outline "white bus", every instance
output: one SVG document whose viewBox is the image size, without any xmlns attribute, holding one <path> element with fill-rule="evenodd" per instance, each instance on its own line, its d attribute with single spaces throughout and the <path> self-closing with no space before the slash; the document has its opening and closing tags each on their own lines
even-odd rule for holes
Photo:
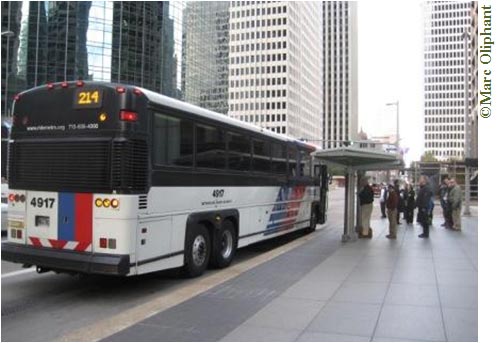
<svg viewBox="0 0 497 343">
<path fill-rule="evenodd" d="M 327 172 L 324 166 L 313 166 L 311 155 L 316 147 L 144 89 L 107 83 L 78 81 L 51 84 L 26 91 L 16 97 L 13 112 L 14 120 L 9 145 L 8 242 L 2 244 L 2 259 L 36 267 L 40 271 L 119 275 L 136 275 L 182 266 L 189 277 L 201 275 L 208 266 L 220 268 L 230 265 L 237 248 L 301 229 L 314 230 L 317 224 L 326 221 Z"/>
</svg>

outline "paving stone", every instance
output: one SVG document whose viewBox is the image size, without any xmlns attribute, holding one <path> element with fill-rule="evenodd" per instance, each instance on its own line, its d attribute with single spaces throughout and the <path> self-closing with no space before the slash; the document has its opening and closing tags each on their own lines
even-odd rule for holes
<svg viewBox="0 0 497 343">
<path fill-rule="evenodd" d="M 283 329 L 298 330 L 302 331 L 311 321 L 326 303 L 323 301 L 317 301 L 305 299 L 299 299 L 283 297 L 279 297 L 268 304 L 262 309 L 246 321 L 244 324 L 255 326 L 269 327 Z"/>
<path fill-rule="evenodd" d="M 248 325 L 242 325 L 237 328 L 221 339 L 221 341 L 230 342 L 277 342 L 281 341 L 282 342 L 295 341 L 300 333 L 300 331 L 296 330 L 281 329 L 265 327 L 261 327 Z"/>
<path fill-rule="evenodd" d="M 330 333 L 310 331 L 306 331 L 299 336 L 297 341 L 304 342 L 365 342 L 369 341 L 370 337 L 360 336 L 343 335 Z"/>
<path fill-rule="evenodd" d="M 439 285 L 440 298 L 442 307 L 458 308 L 473 309 L 478 309 L 478 286 L 468 286 L 446 285 Z"/>
<path fill-rule="evenodd" d="M 385 300 L 385 304 L 407 305 L 422 306 L 433 306 L 438 307 L 440 306 L 439 295 L 436 285 L 408 284 L 400 283 L 402 284 L 391 283 Z"/>
<path fill-rule="evenodd" d="M 468 341 L 473 342 L 478 341 L 478 309 L 465 309 L 443 308 L 443 315 L 449 341 Z"/>
<path fill-rule="evenodd" d="M 332 301 L 326 305 L 310 324 L 306 330 L 311 331 L 323 332 L 346 335 L 371 337 L 380 311 L 380 305 L 372 304 L 334 302 Z"/>
<path fill-rule="evenodd" d="M 436 341 L 446 341 L 442 319 L 441 311 L 439 307 L 426 307 L 402 305 L 384 305 L 381 313 L 376 331 L 374 336 L 383 337 L 397 338 L 401 341 L 405 339 Z"/>
<path fill-rule="evenodd" d="M 368 303 L 381 304 L 384 300 L 388 287 L 388 283 L 374 283 L 352 282 L 349 281 L 342 284 L 333 297 L 332 300 L 338 302 L 349 302 Z"/>
</svg>

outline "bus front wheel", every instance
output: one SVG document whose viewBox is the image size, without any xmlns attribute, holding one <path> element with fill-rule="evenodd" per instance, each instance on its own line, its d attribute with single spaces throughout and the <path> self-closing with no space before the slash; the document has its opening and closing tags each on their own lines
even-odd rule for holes
<svg viewBox="0 0 497 343">
<path fill-rule="evenodd" d="M 185 274 L 189 277 L 201 276 L 206 269 L 208 264 L 211 252 L 211 243 L 209 234 L 207 228 L 202 225 L 197 225 L 188 230 L 185 249 L 185 263 L 184 268 Z"/>
<path fill-rule="evenodd" d="M 222 268 L 226 267 L 231 264 L 234 257 L 237 245 L 237 239 L 235 227 L 234 223 L 230 220 L 225 220 L 222 225 L 221 229 L 216 231 L 214 234 L 213 243 L 213 250 L 210 263 L 212 267 L 218 268 Z"/>
</svg>

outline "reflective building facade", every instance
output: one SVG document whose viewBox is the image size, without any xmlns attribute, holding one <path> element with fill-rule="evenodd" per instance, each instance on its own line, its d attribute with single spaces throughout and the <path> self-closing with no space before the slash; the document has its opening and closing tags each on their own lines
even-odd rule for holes
<svg viewBox="0 0 497 343">
<path fill-rule="evenodd" d="M 2 2 L 2 116 L 8 114 L 13 96 L 20 91 L 50 82 L 79 79 L 117 82 L 138 85 L 174 97 L 180 97 L 177 78 L 178 62 L 178 49 L 177 45 L 181 38 L 175 35 L 175 18 L 171 16 L 171 12 L 181 12 L 183 2 L 134 2 L 80 1 L 76 2 L 56 1 L 43 1 L 35 2 L 23 1 L 21 2 Z M 174 6 L 181 8 L 175 11 Z"/>
</svg>

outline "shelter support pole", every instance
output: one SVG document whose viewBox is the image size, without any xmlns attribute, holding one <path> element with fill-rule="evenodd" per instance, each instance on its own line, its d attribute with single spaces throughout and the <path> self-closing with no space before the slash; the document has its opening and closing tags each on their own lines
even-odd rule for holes
<svg viewBox="0 0 497 343">
<path fill-rule="evenodd" d="M 357 235 L 355 231 L 355 208 L 356 196 L 355 192 L 356 180 L 356 173 L 354 169 L 348 167 L 347 172 L 346 181 L 346 193 L 346 210 L 345 214 L 346 218 L 346 222 L 344 226 L 344 233 L 342 237 L 342 242 L 350 240 L 357 240 Z"/>
<path fill-rule="evenodd" d="M 342 242 L 346 242 L 348 239 L 347 231 L 348 225 L 348 209 L 349 181 L 350 183 L 349 177 L 349 173 L 347 172 L 345 176 L 345 185 L 344 190 L 345 194 L 344 209 L 344 226 L 342 238 Z"/>
<path fill-rule="evenodd" d="M 361 224 L 362 226 L 361 219 L 361 210 L 358 194 L 361 189 L 361 185 L 360 184 L 361 178 L 365 176 L 365 172 L 363 171 L 357 171 L 357 177 L 356 186 L 357 191 L 355 199 L 356 205 L 356 219 L 355 232 L 359 233 L 358 232 L 361 230 Z"/>
</svg>

